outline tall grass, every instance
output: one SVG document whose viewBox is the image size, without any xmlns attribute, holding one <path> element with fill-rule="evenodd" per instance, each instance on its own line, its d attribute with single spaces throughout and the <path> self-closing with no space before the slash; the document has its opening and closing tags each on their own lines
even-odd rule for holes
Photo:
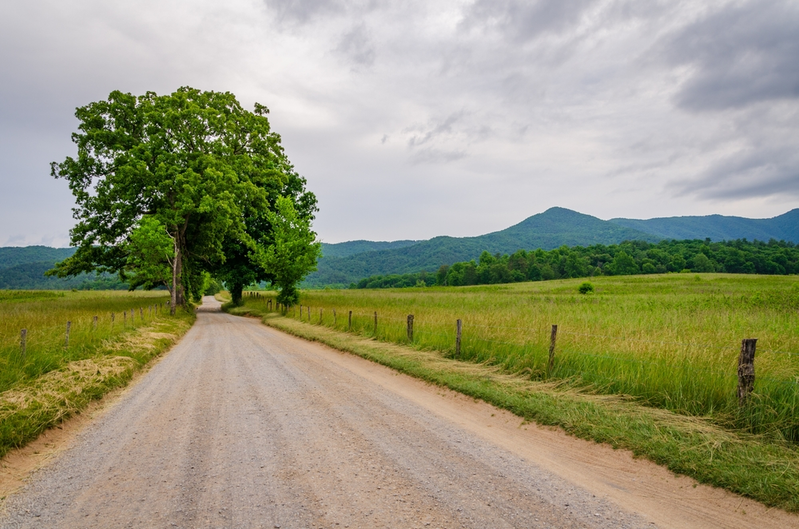
<svg viewBox="0 0 799 529">
<path fill-rule="evenodd" d="M 168 298 L 165 292 L 136 292 L 104 291 L 100 292 L 0 291 L 0 393 L 23 381 L 37 378 L 41 375 L 64 366 L 68 362 L 92 357 L 103 344 L 167 314 L 169 310 L 163 304 Z M 26 345 L 24 357 L 20 345 L 22 328 L 27 330 Z M 66 328 L 68 320 L 70 324 L 69 347 L 66 346 Z M 94 316 L 98 316 L 95 328 Z M 112 323 L 111 314 L 115 316 Z"/>
<path fill-rule="evenodd" d="M 461 359 L 501 366 L 508 372 L 525 374 L 532 379 L 552 378 L 600 393 L 629 395 L 650 406 L 664 408 L 681 414 L 708 417 L 720 425 L 799 443 L 799 279 L 795 277 L 716 274 L 673 274 L 652 276 L 594 278 L 595 293 L 582 295 L 577 288 L 585 279 L 470 287 L 308 291 L 302 293 L 303 320 L 308 320 L 307 306 L 311 307 L 311 323 L 319 323 L 320 308 L 324 325 L 347 331 L 349 310 L 353 311 L 353 332 L 383 340 L 407 344 L 406 315 L 414 314 L 413 347 L 440 351 L 451 356 L 455 354 L 455 321 L 463 320 Z M 747 407 L 739 410 L 737 395 L 737 360 L 743 338 L 758 338 L 755 388 Z M 553 371 L 546 372 L 552 323 L 559 325 Z M 245 298 L 246 304 L 265 304 L 267 298 Z M 288 310 L 288 315 L 300 319 L 299 306 Z M 374 312 L 378 312 L 378 327 L 374 331 Z"/>
</svg>

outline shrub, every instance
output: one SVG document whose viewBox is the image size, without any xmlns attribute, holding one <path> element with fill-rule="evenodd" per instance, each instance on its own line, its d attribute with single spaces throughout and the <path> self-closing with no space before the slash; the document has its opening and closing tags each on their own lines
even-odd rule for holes
<svg viewBox="0 0 799 529">
<path fill-rule="evenodd" d="M 595 292 L 594 291 L 594 286 L 589 282 L 583 282 L 578 288 L 578 289 L 581 294 L 586 294 Z"/>
</svg>

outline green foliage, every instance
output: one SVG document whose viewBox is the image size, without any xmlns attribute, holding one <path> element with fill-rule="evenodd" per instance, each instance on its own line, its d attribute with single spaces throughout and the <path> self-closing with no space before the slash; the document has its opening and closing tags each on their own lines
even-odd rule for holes
<svg viewBox="0 0 799 529">
<path fill-rule="evenodd" d="M 157 286 L 170 287 L 172 276 L 172 264 L 175 255 L 174 248 L 174 241 L 170 236 L 165 227 L 155 218 L 146 215 L 138 223 L 137 227 L 131 231 L 126 249 L 127 257 L 125 266 L 120 272 L 121 277 L 129 282 L 130 290 L 140 287 L 149 290 Z"/>
<path fill-rule="evenodd" d="M 781 241 L 760 242 L 736 241 L 713 243 L 706 241 L 688 241 L 662 241 L 656 244 L 639 241 L 629 241 L 616 245 L 597 245 L 586 247 L 561 247 L 550 251 L 538 250 L 529 252 L 520 250 L 511 255 L 492 255 L 484 251 L 477 266 L 474 261 L 457 263 L 439 268 L 436 284 L 440 286 L 456 286 L 505 283 L 613 275 L 655 274 L 669 272 L 722 272 L 773 275 L 799 274 L 799 245 Z M 375 276 L 363 279 L 357 283 L 358 288 L 376 288 L 411 286 L 426 273 L 422 272 L 417 274 L 405 274 L 402 284 L 383 281 L 379 278 L 393 276 Z"/>
<path fill-rule="evenodd" d="M 582 282 L 578 288 L 579 293 L 581 294 L 585 294 L 592 293 L 596 290 L 595 289 L 592 283 L 588 282 Z"/>
<path fill-rule="evenodd" d="M 108 98 L 77 109 L 80 131 L 72 136 L 79 154 L 52 166 L 52 175 L 67 180 L 78 204 L 74 211 L 78 222 L 71 232 L 71 242 L 78 247 L 74 254 L 58 264 L 51 273 L 63 277 L 96 270 L 123 274 L 142 286 L 152 287 L 162 279 L 164 264 L 171 264 L 173 300 L 178 304 L 202 294 L 206 271 L 229 279 L 238 273 L 251 275 L 237 280 L 239 284 L 247 284 L 251 277 L 258 279 L 252 256 L 264 252 L 272 225 L 264 222 L 278 195 L 296 198 L 297 209 L 306 213 L 315 209 L 314 195 L 302 192 L 302 180 L 297 178 L 280 145 L 280 137 L 271 130 L 265 106 L 256 103 L 254 112 L 245 111 L 231 93 L 205 92 L 186 87 L 163 97 L 150 92 L 138 97 L 115 90 Z M 165 240 L 156 228 L 162 225 L 175 250 L 171 256 L 163 254 Z"/>
<path fill-rule="evenodd" d="M 623 219 L 605 221 L 562 208 L 552 208 L 507 229 L 476 237 L 455 238 L 451 237 L 438 237 L 413 244 L 399 240 L 400 247 L 392 247 L 392 243 L 372 243 L 368 241 L 356 241 L 323 247 L 324 256 L 319 262 L 318 271 L 309 275 L 305 282 L 306 286 L 347 285 L 369 276 L 413 273 L 420 270 L 436 271 L 441 265 L 478 259 L 484 250 L 491 256 L 498 254 L 511 254 L 521 248 L 550 250 L 573 246 L 590 247 L 597 245 L 618 245 L 625 241 L 639 240 L 654 243 L 664 239 L 690 240 L 707 238 L 705 244 L 720 240 L 734 241 L 740 239 L 768 241 L 772 239 L 799 243 L 799 208 L 773 219 L 746 219 L 720 216 L 655 219 L 648 221 L 630 221 Z M 528 270 L 528 279 L 534 280 L 561 277 L 584 277 L 595 275 L 590 269 L 582 270 L 586 263 L 574 259 L 570 264 L 576 267 L 565 273 L 555 273 L 557 266 L 549 264 L 553 271 L 542 268 Z M 672 264 L 656 260 L 640 261 L 635 251 L 628 252 L 644 273 L 657 273 L 693 268 L 692 264 L 677 260 Z M 664 225 L 685 225 L 674 231 L 661 232 L 657 227 L 662 221 Z M 713 261 L 718 262 L 718 258 L 705 253 Z M 777 273 L 757 269 L 757 273 Z M 479 280 L 483 284 L 489 280 Z"/>
<path fill-rule="evenodd" d="M 267 213 L 267 217 L 273 229 L 273 244 L 258 252 L 256 259 L 263 269 L 268 270 L 274 277 L 273 282 L 280 290 L 277 299 L 278 303 L 289 306 L 293 305 L 300 298 L 295 285 L 307 274 L 315 269 L 321 246 L 316 240 L 316 234 L 311 229 L 309 220 L 298 215 L 292 200 L 286 197 L 278 197 L 276 201 L 276 211 Z"/>
</svg>

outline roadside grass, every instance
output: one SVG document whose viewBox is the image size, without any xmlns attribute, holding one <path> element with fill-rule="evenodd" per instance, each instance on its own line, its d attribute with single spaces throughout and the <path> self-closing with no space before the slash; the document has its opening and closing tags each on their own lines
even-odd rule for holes
<svg viewBox="0 0 799 529">
<path fill-rule="evenodd" d="M 430 349 L 422 349 L 376 340 L 370 337 L 300 321 L 265 311 L 263 306 L 245 305 L 227 310 L 232 314 L 260 316 L 265 324 L 305 339 L 320 342 L 336 349 L 354 354 L 434 384 L 443 386 L 510 411 L 527 421 L 558 427 L 577 437 L 629 450 L 634 454 L 664 466 L 676 473 L 689 476 L 700 482 L 719 487 L 790 512 L 799 512 L 799 450 L 787 443 L 766 439 L 762 436 L 727 430 L 706 419 L 681 415 L 665 410 L 644 406 L 625 396 L 599 394 L 587 388 L 576 387 L 568 381 L 537 381 L 523 375 L 506 373 L 500 366 L 454 359 Z"/>
<path fill-rule="evenodd" d="M 172 318 L 163 303 L 167 298 L 163 292 L 34 292 L 0 291 L 0 456 L 33 440 L 44 430 L 79 412 L 93 400 L 98 399 L 112 389 L 126 384 L 137 370 L 177 341 L 192 326 L 194 313 L 180 312 Z M 23 327 L 27 329 L 26 351 L 23 357 L 20 345 L 20 331 Z M 71 321 L 69 347 L 66 346 L 66 321 Z M 96 329 L 93 316 L 98 316 Z M 116 315 L 112 324 L 111 313 Z M 134 318 L 129 314 L 134 308 Z"/>
<path fill-rule="evenodd" d="M 648 406 L 666 409 L 682 415 L 700 417 L 731 430 L 742 430 L 779 441 L 799 444 L 799 278 L 792 276 L 763 276 L 720 274 L 671 274 L 654 276 L 592 277 L 595 293 L 579 294 L 580 279 L 470 287 L 303 291 L 301 299 L 302 315 L 296 306 L 286 315 L 304 321 L 322 324 L 340 330 L 348 330 L 348 311 L 353 311 L 351 332 L 424 350 L 436 350 L 449 357 L 455 357 L 456 319 L 462 319 L 463 332 L 459 359 L 489 365 L 538 381 L 554 380 L 595 393 L 629 396 Z M 738 356 L 743 338 L 758 338 L 755 387 L 747 407 L 740 410 L 736 393 Z M 558 325 L 553 370 L 547 369 L 552 324 Z M 245 306 L 265 310 L 269 293 L 263 293 L 261 298 L 245 297 Z M 406 330 L 407 314 L 414 314 L 413 342 L 409 342 Z M 374 312 L 378 317 L 377 332 L 374 328 Z"/>
</svg>

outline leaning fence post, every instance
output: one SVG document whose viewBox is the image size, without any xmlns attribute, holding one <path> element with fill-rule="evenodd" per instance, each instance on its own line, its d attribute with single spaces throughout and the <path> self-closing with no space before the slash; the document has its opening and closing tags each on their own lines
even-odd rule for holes
<svg viewBox="0 0 799 529">
<path fill-rule="evenodd" d="M 23 362 L 25 361 L 26 353 L 26 345 L 27 329 L 22 329 L 21 332 L 20 349 L 21 347 L 21 357 Z"/>
<path fill-rule="evenodd" d="M 456 323 L 456 338 L 455 351 L 456 357 L 460 357 L 461 350 L 462 328 L 462 320 L 457 318 Z"/>
<path fill-rule="evenodd" d="M 348 331 L 351 331 L 352 327 L 352 312 L 350 309 L 348 316 Z"/>
<path fill-rule="evenodd" d="M 409 342 L 413 342 L 413 326 L 414 316 L 411 314 L 407 316 L 407 337 Z"/>
<path fill-rule="evenodd" d="M 554 356 L 556 344 L 556 340 L 558 327 L 557 325 L 552 325 L 551 332 L 550 344 L 549 349 L 549 354 L 547 370 L 547 374 L 549 375 L 553 369 L 554 365 Z"/>
<path fill-rule="evenodd" d="M 68 321 L 66 325 L 66 330 L 65 345 L 68 349 L 69 344 L 69 340 L 71 324 L 71 321 Z"/>
<path fill-rule="evenodd" d="M 755 379 L 754 360 L 755 356 L 757 339 L 743 339 L 739 357 L 738 372 L 738 391 L 739 407 L 745 406 L 747 399 L 753 388 Z"/>
</svg>

